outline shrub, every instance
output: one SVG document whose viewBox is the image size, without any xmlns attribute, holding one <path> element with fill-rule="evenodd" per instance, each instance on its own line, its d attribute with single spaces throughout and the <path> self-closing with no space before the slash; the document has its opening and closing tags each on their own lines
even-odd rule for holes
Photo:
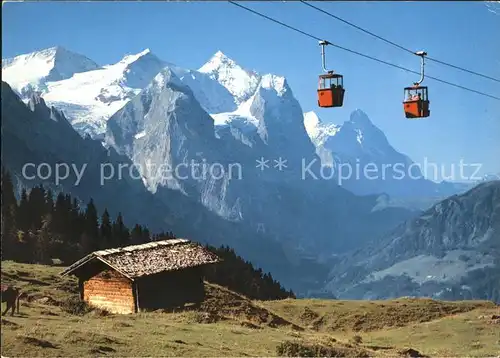
<svg viewBox="0 0 500 358">
<path fill-rule="evenodd" d="M 214 323 L 219 321 L 222 320 L 222 317 L 216 314 L 207 312 L 193 311 L 189 311 L 191 312 L 186 312 L 187 318 L 188 321 L 192 323 L 201 323 L 199 324 L 208 323 Z"/>
<path fill-rule="evenodd" d="M 64 300 L 61 304 L 61 309 L 64 311 L 73 315 L 83 315 L 90 312 L 92 309 L 86 302 L 81 300 L 78 296 L 72 296 Z"/>
<path fill-rule="evenodd" d="M 362 343 L 362 337 L 358 335 L 356 335 L 352 337 L 351 341 L 356 344 L 358 344 Z"/>
<path fill-rule="evenodd" d="M 327 357 L 336 356 L 331 348 L 316 344 L 306 344 L 299 342 L 286 341 L 279 344 L 276 349 L 277 356 L 298 357 Z"/>
<path fill-rule="evenodd" d="M 346 347 L 332 347 L 314 343 L 304 343 L 297 341 L 294 342 L 290 341 L 286 341 L 279 344 L 276 348 L 276 353 L 278 356 L 293 357 L 369 357 L 370 355 L 365 350 L 357 348 L 345 346 Z"/>
</svg>

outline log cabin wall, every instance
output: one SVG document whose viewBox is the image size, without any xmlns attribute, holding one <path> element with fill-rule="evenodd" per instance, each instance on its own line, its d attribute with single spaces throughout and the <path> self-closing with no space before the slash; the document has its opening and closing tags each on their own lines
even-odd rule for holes
<svg viewBox="0 0 500 358">
<path fill-rule="evenodd" d="M 120 314 L 133 313 L 136 311 L 134 290 L 132 281 L 116 271 L 111 269 L 107 269 L 99 273 L 83 282 L 83 299 L 90 305 L 104 309 L 112 313 L 122 313 Z"/>
<path fill-rule="evenodd" d="M 204 286 L 201 267 L 194 267 L 181 270 L 164 272 L 154 275 L 144 277 L 138 280 L 138 300 L 140 310 L 153 310 L 155 309 L 180 307 L 187 303 L 198 303 L 203 301 L 204 297 Z"/>
</svg>

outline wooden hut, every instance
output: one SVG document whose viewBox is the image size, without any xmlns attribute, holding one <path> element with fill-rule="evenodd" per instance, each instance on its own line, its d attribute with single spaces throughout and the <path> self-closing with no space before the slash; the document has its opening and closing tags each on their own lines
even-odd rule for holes
<svg viewBox="0 0 500 358">
<path fill-rule="evenodd" d="M 134 313 L 144 310 L 179 307 L 187 303 L 200 303 L 204 299 L 203 266 L 219 262 L 218 256 L 201 246 L 184 239 L 172 239 L 131 246 L 96 251 L 82 258 L 63 271 L 61 276 L 72 274 L 78 277 L 81 299 L 96 307 L 102 308 L 114 313 Z"/>
</svg>

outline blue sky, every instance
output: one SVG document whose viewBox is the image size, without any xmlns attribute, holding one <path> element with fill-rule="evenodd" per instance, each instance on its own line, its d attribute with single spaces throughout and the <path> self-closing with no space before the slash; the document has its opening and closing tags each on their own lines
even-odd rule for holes
<svg viewBox="0 0 500 358">
<path fill-rule="evenodd" d="M 198 68 L 219 49 L 244 67 L 263 73 L 274 73 L 286 76 L 304 111 L 315 110 L 324 121 L 340 123 L 348 119 L 351 111 L 357 108 L 364 110 L 375 124 L 383 130 L 395 148 L 421 163 L 424 159 L 445 165 L 448 171 L 462 159 L 466 163 L 482 163 L 482 173 L 500 172 L 500 102 L 429 80 L 423 82 L 429 86 L 431 117 L 417 121 L 406 121 L 402 111 L 403 87 L 417 80 L 417 76 L 373 62 L 331 47 L 327 49 L 327 62 L 330 67 L 343 74 L 346 93 L 344 108 L 318 110 L 316 103 L 317 75 L 321 72 L 320 49 L 316 42 L 224 2 L 27 2 L 2 4 L 2 58 L 57 45 L 81 53 L 101 64 L 115 63 L 125 55 L 149 48 L 162 59 L 187 68 Z M 494 39 L 500 32 L 500 15 L 492 12 L 482 2 L 331 2 L 314 4 L 410 49 L 425 49 L 432 57 L 500 78 L 500 41 Z M 300 3 L 288 2 L 247 2 L 243 4 L 338 44 L 415 70 L 419 70 L 419 59 L 328 17 Z M 429 62 L 425 71 L 430 75 L 499 96 L 500 84 Z"/>
</svg>

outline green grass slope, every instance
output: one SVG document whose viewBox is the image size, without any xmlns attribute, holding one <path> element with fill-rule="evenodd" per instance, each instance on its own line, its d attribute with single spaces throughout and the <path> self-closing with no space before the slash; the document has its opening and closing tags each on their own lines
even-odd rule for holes
<svg viewBox="0 0 500 358">
<path fill-rule="evenodd" d="M 45 356 L 55 357 L 118 356 L 329 356 L 365 357 L 376 356 L 496 356 L 500 349 L 500 307 L 490 302 L 481 301 L 449 302 L 420 299 L 402 299 L 387 301 L 360 301 L 304 300 L 255 301 L 219 286 L 206 283 L 207 299 L 199 309 L 179 312 L 158 311 L 131 315 L 113 315 L 73 304 L 78 292 L 75 279 L 59 277 L 60 267 L 2 262 L 2 284 L 15 283 L 29 295 L 21 303 L 21 313 L 12 317 L 8 314 L 2 317 L 2 355 L 7 357 L 24 356 L 28 357 Z"/>
</svg>

